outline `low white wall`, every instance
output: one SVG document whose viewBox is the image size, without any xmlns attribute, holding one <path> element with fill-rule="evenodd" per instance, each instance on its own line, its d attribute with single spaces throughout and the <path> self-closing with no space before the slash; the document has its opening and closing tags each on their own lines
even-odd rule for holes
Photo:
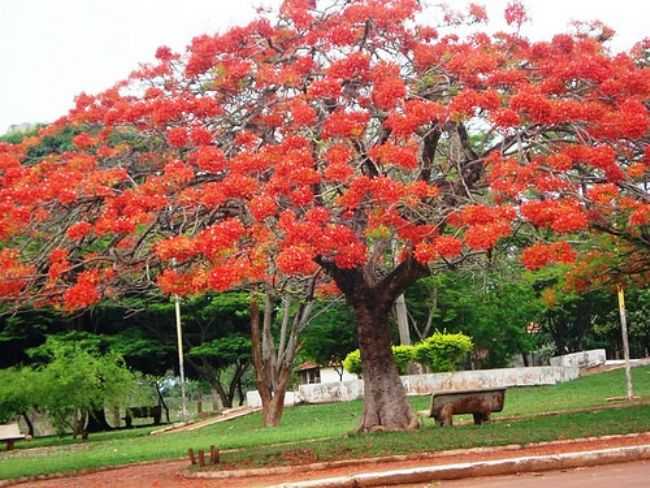
<svg viewBox="0 0 650 488">
<path fill-rule="evenodd" d="M 335 368 L 320 368 L 320 375 L 321 383 L 331 383 L 340 382 L 341 378 Z M 358 379 L 358 376 L 350 373 L 343 369 L 342 381 L 347 381 L 354 380 Z"/>
<path fill-rule="evenodd" d="M 557 356 L 550 358 L 550 365 L 555 366 L 586 368 L 594 367 L 604 365 L 606 361 L 606 353 L 605 349 L 595 349 L 593 350 L 584 351 L 563 355 Z"/>
<path fill-rule="evenodd" d="M 246 392 L 246 406 L 253 408 L 258 408 L 262 406 L 261 398 L 257 390 Z M 285 395 L 284 404 L 286 406 L 292 406 L 298 403 L 302 403 L 299 397 L 296 393 L 291 391 L 287 391 Z"/>
<path fill-rule="evenodd" d="M 500 387 L 550 385 L 577 379 L 579 375 L 579 367 L 570 367 L 545 366 L 541 367 L 506 368 L 500 369 L 465 371 L 446 373 L 401 376 L 408 395 L 423 395 L 430 394 L 436 391 L 478 389 Z M 363 380 L 353 380 L 340 383 L 326 383 L 303 385 L 299 386 L 299 398 L 306 403 L 321 403 L 341 401 L 349 401 L 363 397 Z"/>
</svg>

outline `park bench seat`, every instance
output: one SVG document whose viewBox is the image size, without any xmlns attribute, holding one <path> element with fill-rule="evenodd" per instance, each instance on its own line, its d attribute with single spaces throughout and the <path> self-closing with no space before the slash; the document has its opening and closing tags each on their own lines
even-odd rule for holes
<svg viewBox="0 0 650 488">
<path fill-rule="evenodd" d="M 20 433 L 19 427 L 17 422 L 6 424 L 0 424 L 0 441 L 5 442 L 7 450 L 13 450 L 15 441 L 25 439 L 26 437 Z"/>
<path fill-rule="evenodd" d="M 453 415 L 460 414 L 472 414 L 474 419 L 474 423 L 478 425 L 489 421 L 490 414 L 493 412 L 500 412 L 503 408 L 505 397 L 506 388 L 494 388 L 492 389 L 465 390 L 433 392 L 431 402 L 430 417 L 435 418 L 438 424 L 442 426 L 448 426 L 453 425 Z"/>
<path fill-rule="evenodd" d="M 126 409 L 126 416 L 124 417 L 127 427 L 132 427 L 132 418 L 145 418 L 152 417 L 155 425 L 159 425 L 161 423 L 162 413 L 162 407 L 159 405 L 153 406 L 130 407 Z"/>
</svg>

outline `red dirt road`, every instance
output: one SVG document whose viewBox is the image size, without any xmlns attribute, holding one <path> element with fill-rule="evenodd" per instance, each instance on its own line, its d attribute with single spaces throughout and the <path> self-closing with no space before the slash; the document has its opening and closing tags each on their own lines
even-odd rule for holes
<svg viewBox="0 0 650 488">
<path fill-rule="evenodd" d="M 34 488 L 204 488 L 261 488 L 288 481 L 324 478 L 363 472 L 391 470 L 412 467 L 546 454 L 583 451 L 646 444 L 650 444 L 650 432 L 635 436 L 624 436 L 590 440 L 568 441 L 529 446 L 524 448 L 492 449 L 450 452 L 401 460 L 373 463 L 363 462 L 355 465 L 343 467 L 333 467 L 323 470 L 230 479 L 185 479 L 179 472 L 189 464 L 185 461 L 177 461 L 143 465 L 137 465 L 71 477 L 39 481 L 31 481 L 15 486 Z M 446 486 L 457 488 L 469 486 L 486 487 L 509 486 L 507 485 L 470 485 L 470 480 L 445 484 L 411 485 L 415 487 Z M 641 464 L 645 467 L 644 484 L 637 486 L 646 488 L 650 486 L 650 463 Z M 589 486 L 589 488 L 599 488 L 598 484 L 566 485 L 567 486 Z M 522 487 L 552 486 L 554 485 L 522 485 Z M 622 486 L 628 488 L 637 487 L 626 482 Z M 511 477 L 518 482 L 523 477 Z M 479 481 L 488 484 L 489 479 Z M 616 486 L 615 483 L 601 486 Z M 538 477 L 532 476 L 532 483 Z"/>
</svg>

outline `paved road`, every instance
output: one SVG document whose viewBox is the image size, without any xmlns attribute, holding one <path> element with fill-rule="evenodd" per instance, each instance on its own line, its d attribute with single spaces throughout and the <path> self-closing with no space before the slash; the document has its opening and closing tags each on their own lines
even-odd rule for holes
<svg viewBox="0 0 650 488">
<path fill-rule="evenodd" d="M 550 488 L 646 488 L 650 487 L 650 460 L 631 463 L 617 464 L 588 468 L 581 468 L 565 471 L 480 478 L 469 480 L 435 482 L 427 484 L 401 485 L 401 488 Z"/>
</svg>

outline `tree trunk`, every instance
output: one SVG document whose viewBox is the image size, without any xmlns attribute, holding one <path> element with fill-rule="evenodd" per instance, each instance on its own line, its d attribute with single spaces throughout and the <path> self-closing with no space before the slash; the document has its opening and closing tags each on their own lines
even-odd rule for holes
<svg viewBox="0 0 650 488">
<path fill-rule="evenodd" d="M 364 384 L 364 411 L 362 420 L 359 430 L 364 432 L 381 431 L 399 431 L 416 429 L 420 424 L 406 397 L 406 393 L 400 379 L 398 370 L 394 362 L 392 354 L 390 332 L 387 322 L 390 305 L 385 306 L 366 300 L 354 306 L 357 324 L 362 362 L 362 373 Z"/>
<path fill-rule="evenodd" d="M 287 370 L 283 370 L 280 374 L 278 385 L 276 391 L 274 391 L 272 396 L 265 406 L 263 404 L 263 418 L 265 427 L 275 427 L 279 426 L 284 410 L 284 403 L 290 372 Z"/>
<path fill-rule="evenodd" d="M 158 381 L 154 381 L 155 388 L 157 393 L 159 404 L 164 409 L 166 418 L 166 421 L 169 425 L 170 421 L 169 408 L 165 401 L 159 386 Z"/>
<path fill-rule="evenodd" d="M 395 302 L 395 310 L 400 340 L 400 344 L 405 345 L 412 345 L 410 334 L 408 316 L 408 311 L 407 306 L 405 300 L 404 294 L 401 294 Z"/>
<path fill-rule="evenodd" d="M 107 420 L 104 408 L 96 409 L 89 412 L 88 423 L 85 430 L 89 433 L 101 432 L 105 431 L 112 430 L 112 428 L 109 424 Z"/>
<path fill-rule="evenodd" d="M 359 430 L 363 432 L 376 431 L 401 431 L 419 428 L 419 422 L 409 403 L 392 355 L 392 348 L 388 318 L 395 301 L 416 280 L 430 274 L 430 270 L 412 258 L 404 259 L 387 275 L 379 279 L 371 263 L 364 268 L 342 269 L 337 267 L 335 263 L 323 257 L 317 257 L 316 262 L 321 265 L 335 281 L 338 287 L 344 294 L 349 305 L 354 309 L 355 313 L 361 357 L 364 386 L 364 412 Z"/>
<path fill-rule="evenodd" d="M 24 419 L 26 424 L 28 428 L 28 435 L 32 438 L 34 438 L 35 432 L 33 423 L 29 417 L 28 413 L 26 411 L 21 414 Z"/>
<path fill-rule="evenodd" d="M 257 390 L 261 400 L 263 413 L 263 422 L 265 427 L 276 426 L 278 421 L 277 406 L 273 401 L 273 391 L 272 386 L 269 382 L 268 373 L 263 360 L 262 343 L 262 338 L 260 330 L 260 314 L 256 301 L 251 299 L 251 333 L 252 353 Z"/>
<path fill-rule="evenodd" d="M 82 440 L 88 440 L 88 431 L 86 427 L 89 415 L 85 410 L 81 410 L 77 409 L 73 415 L 72 424 L 73 438 L 80 436 Z"/>
<path fill-rule="evenodd" d="M 232 398 L 227 394 L 220 381 L 220 377 L 217 376 L 210 379 L 209 383 L 212 391 L 216 393 L 220 400 L 221 405 L 225 408 L 232 408 Z"/>
<path fill-rule="evenodd" d="M 279 425 L 284 409 L 284 399 L 291 375 L 296 348 L 296 340 L 292 333 L 286 341 L 281 338 L 279 350 L 282 351 L 282 357 L 277 359 L 270 328 L 272 316 L 272 305 L 269 298 L 266 296 L 262 331 L 260 328 L 260 315 L 258 307 L 255 301 L 251 301 L 251 337 L 253 364 L 255 369 L 256 386 L 261 399 L 263 414 L 264 427 L 275 427 Z M 297 318 L 300 319 L 303 314 L 302 307 Z M 285 318 L 287 323 L 289 318 Z"/>
<path fill-rule="evenodd" d="M 245 405 L 244 404 L 246 400 L 246 397 L 244 393 L 241 381 L 239 381 L 237 385 L 237 389 L 239 398 L 239 406 Z"/>
</svg>

